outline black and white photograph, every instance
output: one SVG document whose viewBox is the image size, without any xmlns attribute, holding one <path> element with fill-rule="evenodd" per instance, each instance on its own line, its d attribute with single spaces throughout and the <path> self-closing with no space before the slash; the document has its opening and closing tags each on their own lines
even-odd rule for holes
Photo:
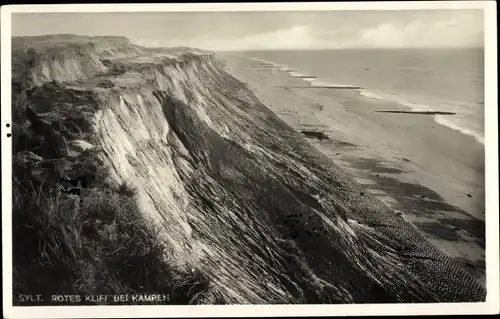
<svg viewBox="0 0 500 319">
<path fill-rule="evenodd" d="M 333 314 L 342 305 L 374 306 L 388 314 L 399 305 L 420 306 L 420 311 L 498 313 L 498 134 L 496 92 L 496 10 L 494 1 L 397 3 L 331 3 L 219 4 L 137 5 L 13 6 L 2 6 L 2 210 L 4 301 L 6 318 L 63 317 L 86 317 L 85 309 L 91 309 L 92 317 L 146 315 L 149 308 L 164 316 L 183 316 L 204 306 L 208 314 L 231 314 L 231 309 L 217 305 L 247 306 L 232 316 L 253 316 L 253 305 L 282 305 L 281 314 Z M 272 316 L 273 307 L 258 313 Z M 355 314 L 357 307 L 338 314 Z"/>
</svg>

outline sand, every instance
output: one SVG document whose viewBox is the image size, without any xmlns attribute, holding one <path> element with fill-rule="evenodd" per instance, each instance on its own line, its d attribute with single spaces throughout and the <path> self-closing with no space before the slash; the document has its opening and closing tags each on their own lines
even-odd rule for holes
<svg viewBox="0 0 500 319">
<path fill-rule="evenodd" d="M 300 78 L 294 78 L 287 72 L 275 70 L 271 67 L 243 58 L 224 53 L 227 71 L 248 86 L 264 104 L 294 129 L 303 132 L 313 145 L 369 188 L 370 192 L 401 213 L 404 219 L 414 224 L 432 242 L 449 256 L 458 262 L 484 285 L 485 281 L 484 166 L 484 146 L 471 137 L 436 123 L 430 114 L 409 114 L 410 109 L 396 103 L 363 97 L 355 89 L 308 88 L 309 83 Z M 314 134 L 309 132 L 321 132 L 325 135 Z"/>
</svg>

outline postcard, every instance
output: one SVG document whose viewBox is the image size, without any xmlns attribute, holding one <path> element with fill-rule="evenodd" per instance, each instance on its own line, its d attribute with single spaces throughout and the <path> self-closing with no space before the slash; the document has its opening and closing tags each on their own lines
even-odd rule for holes
<svg viewBox="0 0 500 319">
<path fill-rule="evenodd" d="M 498 155 L 496 28 L 495 2 L 483 1 L 399 2 L 18 5 L 2 6 L 2 179 L 3 289 L 5 318 L 221 317 L 449 314 L 482 314 L 499 312 Z"/>
</svg>

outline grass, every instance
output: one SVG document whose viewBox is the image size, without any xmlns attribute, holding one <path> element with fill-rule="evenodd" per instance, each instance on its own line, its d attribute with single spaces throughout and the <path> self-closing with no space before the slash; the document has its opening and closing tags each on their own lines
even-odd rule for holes
<svg viewBox="0 0 500 319">
<path fill-rule="evenodd" d="M 137 198 L 138 194 L 137 189 L 134 188 L 131 184 L 127 182 L 122 182 L 118 187 L 117 192 L 122 195 L 132 198 Z"/>
<path fill-rule="evenodd" d="M 50 296 L 56 294 L 134 294 L 141 293 L 164 294 L 168 297 L 164 303 L 173 304 L 190 304 L 202 299 L 204 294 L 210 289 L 210 280 L 200 271 L 185 272 L 175 267 L 168 259 L 168 253 L 160 237 L 160 230 L 143 217 L 135 202 L 136 190 L 129 185 L 124 183 L 117 188 L 86 188 L 79 196 L 62 193 L 50 194 L 41 187 L 38 191 L 34 188 L 21 190 L 19 185 L 14 187 L 13 213 L 14 289 L 14 304 L 20 305 L 17 294 L 31 293 L 42 294 L 46 304 L 51 304 Z"/>
</svg>

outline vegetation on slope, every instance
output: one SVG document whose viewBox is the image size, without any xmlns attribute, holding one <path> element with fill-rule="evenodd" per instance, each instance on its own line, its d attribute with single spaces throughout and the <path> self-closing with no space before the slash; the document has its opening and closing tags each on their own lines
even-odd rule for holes
<svg viewBox="0 0 500 319">
<path fill-rule="evenodd" d="M 84 296 L 92 294 L 132 294 L 146 293 L 163 295 L 153 303 L 170 304 L 186 304 L 207 302 L 204 298 L 211 285 L 210 279 L 199 271 L 185 272 L 177 268 L 169 261 L 168 253 L 158 235 L 158 230 L 139 211 L 136 201 L 136 190 L 126 183 L 115 185 L 107 180 L 108 170 L 99 157 L 99 149 L 91 144 L 93 140 L 92 115 L 99 109 L 99 100 L 94 91 L 71 89 L 55 81 L 34 86 L 29 72 L 38 66 L 39 57 L 34 49 L 24 52 L 14 51 L 13 80 L 13 137 L 13 296 L 15 305 L 40 305 L 39 302 L 23 302 L 21 294 L 40 294 L 44 304 L 53 304 L 52 297 L 56 295 L 80 295 L 79 304 L 95 304 L 96 300 L 86 301 Z M 60 304 L 74 304 L 74 299 L 59 299 Z M 102 300 L 97 303 L 109 303 L 113 300 Z M 138 304 L 139 300 L 122 302 Z"/>
</svg>

